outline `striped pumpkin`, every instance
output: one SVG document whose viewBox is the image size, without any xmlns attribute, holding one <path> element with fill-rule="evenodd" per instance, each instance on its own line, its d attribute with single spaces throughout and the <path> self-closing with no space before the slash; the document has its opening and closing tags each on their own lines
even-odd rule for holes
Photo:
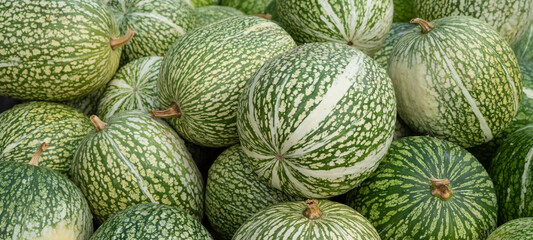
<svg viewBox="0 0 533 240">
<path fill-rule="evenodd" d="M 374 228 L 366 218 L 346 205 L 326 200 L 308 200 L 306 201 L 287 202 L 278 204 L 265 209 L 257 213 L 248 219 L 236 232 L 232 240 L 249 239 L 261 240 L 282 239 L 352 239 L 369 240 L 380 239 L 378 234 Z"/>
<path fill-rule="evenodd" d="M 238 142 L 236 119 L 238 99 L 246 83 L 259 69 L 270 58 L 295 47 L 295 43 L 283 29 L 274 23 L 261 18 L 245 16 L 246 17 L 236 17 L 200 28 L 190 32 L 178 40 L 164 57 L 157 85 L 157 90 L 162 107 L 170 107 L 165 111 L 153 111 L 153 115 L 157 117 L 167 117 L 171 125 L 186 139 L 196 144 L 211 147 L 223 147 L 232 145 Z"/>
<path fill-rule="evenodd" d="M 362 51 L 366 54 L 372 56 L 381 46 L 386 37 L 391 25 L 393 16 L 393 0 L 374 0 L 370 1 L 360 0 L 312 0 L 308 1 L 294 0 L 277 0 L 277 9 L 282 24 L 295 40 L 300 43 L 323 42 L 328 41 L 341 43 L 350 45 Z"/>
<path fill-rule="evenodd" d="M 185 212 L 177 208 L 161 204 L 145 203 L 129 207 L 123 211 L 119 212 L 108 220 L 91 236 L 91 240 L 101 240 L 160 239 L 172 240 L 189 239 L 201 240 L 206 239 L 212 239 L 207 230 L 194 218 Z"/>
<path fill-rule="evenodd" d="M 50 148 L 42 155 L 40 165 L 53 169 L 63 174 L 67 174 L 70 168 L 74 152 L 81 140 L 91 131 L 92 127 L 89 118 L 82 113 L 71 107 L 57 103 L 35 101 L 16 105 L 12 108 L 0 114 L 0 159 L 26 163 L 30 157 L 34 154 L 35 150 L 43 141 L 51 144 Z"/>
<path fill-rule="evenodd" d="M 348 204 L 367 217 L 383 239 L 485 239 L 496 226 L 497 212 L 496 196 L 493 184 L 489 176 L 482 166 L 470 153 L 453 143 L 429 137 L 407 137 L 393 142 L 386 158 L 382 162 L 375 173 L 357 189 L 349 193 L 347 199 Z"/>
<path fill-rule="evenodd" d="M 0 95 L 12 98 L 21 99 L 56 101 L 63 101 L 85 96 L 105 85 L 112 77 L 118 67 L 121 50 L 120 46 L 126 43 L 132 36 L 132 31 L 120 39 L 117 24 L 111 13 L 101 1 L 87 0 L 56 0 L 52 1 L 37 0 L 33 1 L 0 1 L 0 73 Z"/>
<path fill-rule="evenodd" d="M 93 231 L 92 216 L 88 205 L 79 189 L 64 176 L 46 167 L 38 167 L 41 152 L 49 145 L 42 144 L 35 153 L 33 157 L 27 157 L 25 163 L 15 162 L 19 159 L 12 159 L 8 156 L 0 156 L 0 239 L 33 240 L 57 239 L 72 240 L 88 240 Z"/>
<path fill-rule="evenodd" d="M 287 195 L 278 190 L 273 188 L 259 180 L 246 161 L 244 152 L 238 144 L 229 148 L 222 153 L 213 164 L 209 171 L 206 189 L 206 198 L 205 202 L 207 218 L 221 239 L 231 239 L 236 230 L 250 217 L 264 208 L 282 202 L 298 200 L 298 198 Z"/>
<path fill-rule="evenodd" d="M 533 1 L 529 0 L 500 0 L 478 1 L 471 0 L 467 1 L 447 0 L 414 0 L 414 5 L 416 16 L 431 21 L 450 16 L 470 16 L 481 20 L 487 23 L 496 29 L 500 34 L 504 38 L 513 46 L 526 33 L 528 28 L 533 21 Z"/>
<path fill-rule="evenodd" d="M 133 60 L 149 56 L 163 56 L 168 50 L 174 42 L 188 31 L 196 28 L 196 18 L 194 8 L 186 3 L 185 0 L 111 0 L 107 3 L 117 20 L 121 33 L 125 33 L 128 28 L 135 30 L 135 36 L 129 43 L 124 46 L 124 51 L 121 60 L 121 66 Z"/>
<path fill-rule="evenodd" d="M 442 18 L 431 23 L 420 19 L 412 21 L 422 25 L 405 34 L 395 45 L 390 57 L 388 71 L 395 87 L 399 114 L 409 127 L 415 131 L 451 141 L 465 147 L 471 147 L 490 141 L 508 125 L 517 111 L 521 101 L 522 79 L 517 61 L 509 45 L 492 27 L 477 19 L 459 16 Z"/>
<path fill-rule="evenodd" d="M 519 60 L 522 59 L 529 61 L 531 63 L 533 63 L 533 24 L 531 24 L 527 32 L 522 38 L 513 48 L 514 51 L 516 55 Z"/>
<path fill-rule="evenodd" d="M 321 198 L 334 196 L 345 193 L 359 184 L 375 169 L 385 154 L 392 140 L 396 113 L 394 93 L 391 82 L 386 73 L 376 62 L 356 49 L 340 43 L 313 43 L 304 45 L 272 59 L 257 74 L 253 80 L 249 82 L 240 100 L 237 124 L 240 138 L 244 151 L 249 158 L 250 165 L 259 176 L 274 187 L 292 195 Z"/>
<path fill-rule="evenodd" d="M 393 0 L 394 4 L 394 12 L 393 21 L 396 22 L 402 22 L 406 23 L 410 21 L 411 19 L 416 17 L 415 11 L 414 8 L 414 0 Z"/>
<path fill-rule="evenodd" d="M 499 205 L 498 214 L 499 223 L 504 223 L 513 219 L 523 217 L 533 217 L 533 123 L 520 129 L 509 135 L 505 142 L 499 149 L 491 164 L 490 173 L 494 182 Z"/>
<path fill-rule="evenodd" d="M 374 54 L 373 58 L 382 66 L 386 69 L 388 68 L 388 62 L 395 44 L 399 41 L 401 37 L 411 30 L 416 27 L 416 25 L 407 23 L 393 23 L 389 32 L 386 39 L 380 49 Z"/>
<path fill-rule="evenodd" d="M 253 14 L 261 14 L 266 13 L 267 8 L 276 0 L 221 0 L 220 3 L 221 5 L 235 8 L 245 13 L 250 15 Z"/>
<path fill-rule="evenodd" d="M 115 115 L 108 119 L 107 123 L 102 122 L 95 116 L 91 117 L 96 129 L 84 138 L 75 152 L 71 171 L 72 179 L 81 189 L 88 201 L 96 220 L 101 223 L 121 210 L 140 203 L 162 203 L 180 208 L 198 219 L 202 219 L 203 211 L 203 184 L 199 171 L 185 147 L 183 142 L 168 125 L 151 117 L 145 113 L 137 111 L 127 111 Z"/>
<path fill-rule="evenodd" d="M 65 105 L 70 106 L 77 109 L 83 113 L 88 116 L 90 116 L 97 113 L 98 103 L 104 92 L 106 88 L 106 86 L 104 86 L 99 89 L 83 97 L 78 98 L 62 102 L 61 103 Z"/>
<path fill-rule="evenodd" d="M 98 104 L 98 111 L 97 115 L 103 119 L 107 119 L 117 113 L 129 110 L 139 110 L 148 113 L 150 109 L 159 108 L 160 105 L 156 91 L 156 85 L 162 60 L 162 57 L 145 57 L 133 61 L 120 68 L 112 79 L 108 84 L 105 91 Z"/>
<path fill-rule="evenodd" d="M 225 6 L 207 6 L 201 7 L 196 9 L 197 23 L 199 27 L 201 27 L 215 22 L 229 18 L 235 16 L 240 16 L 244 15 L 242 12 L 234 8 Z"/>
<path fill-rule="evenodd" d="M 522 240 L 533 239 L 533 217 L 528 218 L 522 218 L 513 220 L 506 223 L 501 226 L 493 232 L 491 234 L 486 240 Z"/>
</svg>

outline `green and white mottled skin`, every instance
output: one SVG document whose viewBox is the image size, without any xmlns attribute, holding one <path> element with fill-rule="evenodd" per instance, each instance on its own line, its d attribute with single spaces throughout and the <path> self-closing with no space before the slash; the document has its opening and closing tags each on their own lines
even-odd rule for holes
<svg viewBox="0 0 533 240">
<path fill-rule="evenodd" d="M 244 16 L 246 17 L 234 17 L 192 31 L 178 40 L 164 57 L 157 85 L 157 91 L 163 108 L 169 107 L 173 101 L 179 105 L 182 116 L 167 119 L 182 137 L 196 144 L 211 147 L 221 147 L 230 146 L 238 142 L 236 122 L 238 99 L 243 90 L 246 83 L 261 67 L 268 59 L 296 47 L 295 41 L 280 27 L 274 23 L 258 17 Z"/>
<path fill-rule="evenodd" d="M 413 0 L 415 12 L 417 17 L 430 21 L 450 16 L 470 16 L 481 20 L 487 23 L 496 29 L 500 34 L 504 38 L 512 45 L 516 44 L 528 30 L 528 28 L 533 21 L 533 1 L 529 0 L 490 0 L 486 1 L 472 0 Z"/>
<path fill-rule="evenodd" d="M 136 59 L 119 69 L 113 78 L 108 84 L 105 91 L 99 101 L 97 115 L 102 119 L 107 119 L 117 113 L 130 110 L 137 110 L 148 113 L 150 109 L 158 109 L 160 106 L 156 90 L 156 85 L 161 64 L 163 57 L 143 57 L 145 58 Z"/>
<path fill-rule="evenodd" d="M 326 200 L 318 200 L 318 206 L 322 213 L 321 217 L 317 219 L 311 219 L 302 214 L 306 208 L 306 201 L 286 202 L 271 206 L 257 213 L 251 217 L 238 229 L 232 240 L 246 240 L 250 239 L 261 240 L 286 239 L 318 239 L 341 240 L 376 240 L 380 239 L 376 230 L 365 217 L 344 204 Z"/>
<path fill-rule="evenodd" d="M 92 240 L 104 240 L 157 239 L 173 240 L 190 239 L 199 240 L 206 239 L 212 239 L 208 231 L 194 218 L 187 213 L 177 208 L 161 204 L 145 203 L 129 207 L 113 216 L 102 225 L 98 229 L 90 238 Z"/>
<path fill-rule="evenodd" d="M 164 122 L 152 118 L 146 113 L 135 111 L 127 111 L 115 115 L 107 120 L 107 126 L 101 131 L 93 131 L 83 139 L 75 153 L 71 171 L 72 179 L 80 188 L 86 197 L 96 219 L 101 223 L 121 210 L 140 203 L 159 203 L 177 207 L 187 212 L 198 219 L 202 219 L 203 211 L 203 183 L 199 171 L 178 135 Z"/>
<path fill-rule="evenodd" d="M 533 63 L 533 24 L 531 24 L 526 34 L 514 45 L 513 49 L 516 55 L 519 60 L 522 59 L 529 61 L 531 63 Z"/>
<path fill-rule="evenodd" d="M 416 25 L 407 23 L 393 23 L 388 34 L 386 39 L 380 49 L 374 54 L 373 59 L 377 61 L 383 68 L 388 69 L 388 61 L 390 57 L 395 44 L 400 40 L 400 38 L 412 29 L 416 27 Z"/>
<path fill-rule="evenodd" d="M 186 2 L 191 6 L 198 8 L 210 5 L 218 5 L 219 1 L 220 0 L 182 0 Z"/>
<path fill-rule="evenodd" d="M 407 137 L 393 142 L 386 158 L 381 163 L 376 172 L 356 189 L 348 194 L 347 203 L 368 218 L 383 239 L 485 239 L 497 225 L 497 207 L 496 196 L 493 184 L 488 174 L 474 156 L 455 144 L 439 139 L 427 137 Z M 444 200 L 438 195 L 434 196 L 431 192 L 430 181 L 432 177 L 439 179 L 448 179 L 453 193 L 448 200 Z"/>
<path fill-rule="evenodd" d="M 393 0 L 312 0 L 308 1 L 294 0 L 277 0 L 277 8 L 280 20 L 284 28 L 289 32 L 296 42 L 301 43 L 323 42 L 327 41 L 341 43 L 350 45 L 362 51 L 367 55 L 371 56 L 380 48 L 388 33 L 393 19 Z"/>
<path fill-rule="evenodd" d="M 0 162 L 0 239 L 33 240 L 88 240 L 93 231 L 92 216 L 88 205 L 83 195 L 77 187 L 64 176 L 46 167 L 35 166 L 28 164 L 31 157 L 27 157 L 25 163 L 14 162 L 10 157 L 2 156 Z"/>
<path fill-rule="evenodd" d="M 249 159 L 250 165 L 259 176 L 275 188 L 280 189 L 288 194 L 316 198 L 331 197 L 345 193 L 355 187 L 372 173 L 386 153 L 393 138 L 396 113 L 395 99 L 392 84 L 385 71 L 372 59 L 356 49 L 340 43 L 314 43 L 301 46 L 277 57 L 266 63 L 252 80 L 248 83 L 240 100 L 237 124 L 242 147 Z"/>
<path fill-rule="evenodd" d="M 504 223 L 513 219 L 523 217 L 533 217 L 533 123 L 520 129 L 509 135 L 505 142 L 499 149 L 491 164 L 490 173 L 493 180 L 498 198 L 499 209 L 498 210 L 498 218 L 500 223 Z"/>
<path fill-rule="evenodd" d="M 67 174 L 70 168 L 74 152 L 81 141 L 93 128 L 91 123 L 88 117 L 74 108 L 58 103 L 33 101 L 16 105 L 12 108 L 0 114 L 0 159 L 15 161 L 26 163 L 33 155 L 38 146 L 45 141 L 51 146 L 42 154 L 41 158 L 40 165 L 53 169 L 63 174 Z"/>
<path fill-rule="evenodd" d="M 232 7 L 222 6 L 207 6 L 201 7 L 196 9 L 197 23 L 199 27 L 202 27 L 212 23 L 226 19 L 235 16 L 242 16 L 245 14 L 238 10 Z"/>
<path fill-rule="evenodd" d="M 300 200 L 300 198 L 291 196 L 271 187 L 260 180 L 246 161 L 246 157 L 240 145 L 234 145 L 223 152 L 215 161 L 209 170 L 206 191 L 206 197 L 205 204 L 207 217 L 217 234 L 222 239 L 231 239 L 236 230 L 250 217 L 266 207 L 282 202 Z"/>
<path fill-rule="evenodd" d="M 75 108 L 77 109 L 86 115 L 89 116 L 96 114 L 98 106 L 98 102 L 99 102 L 106 88 L 106 86 L 104 86 L 90 94 L 83 97 L 78 98 L 62 102 L 61 103 Z"/>
<path fill-rule="evenodd" d="M 128 28 L 135 30 L 135 35 L 131 41 L 125 45 L 121 61 L 121 66 L 136 59 L 149 56 L 163 56 L 167 52 L 171 45 L 188 31 L 196 28 L 196 20 L 195 11 L 193 7 L 187 4 L 185 0 L 110 0 L 108 4 L 118 22 L 120 32 L 124 34 Z"/>
<path fill-rule="evenodd" d="M 470 17 L 456 16 L 434 20 L 434 29 L 425 34 L 417 27 L 407 33 L 395 44 L 389 60 L 388 72 L 393 82 L 397 100 L 399 114 L 409 127 L 415 131 L 451 141 L 465 147 L 472 147 L 489 141 L 508 126 L 519 107 L 522 93 L 522 78 L 517 61 L 509 45 L 492 27 L 481 21 Z"/>
<path fill-rule="evenodd" d="M 411 19 L 416 17 L 414 6 L 414 0 L 393 0 L 394 4 L 394 10 L 393 21 L 396 22 L 401 22 L 406 23 L 410 21 Z"/>
<path fill-rule="evenodd" d="M 276 0 L 221 0 L 220 3 L 221 5 L 235 8 L 245 13 L 250 15 L 253 14 L 261 14 L 266 13 L 266 10 L 269 5 Z"/>
<path fill-rule="evenodd" d="M 11 98 L 31 100 L 64 101 L 84 96 L 104 86 L 112 77 L 118 67 L 121 49 L 112 50 L 110 43 L 110 37 L 120 37 L 117 24 L 111 13 L 101 1 L 87 0 L 26 0 L 22 1 L 0 1 L 0 95 Z"/>
<path fill-rule="evenodd" d="M 493 232 L 491 234 L 486 240 L 520 240 L 533 239 L 533 217 L 529 218 L 522 218 L 513 220 L 508 222 L 504 224 L 498 228 Z"/>
</svg>

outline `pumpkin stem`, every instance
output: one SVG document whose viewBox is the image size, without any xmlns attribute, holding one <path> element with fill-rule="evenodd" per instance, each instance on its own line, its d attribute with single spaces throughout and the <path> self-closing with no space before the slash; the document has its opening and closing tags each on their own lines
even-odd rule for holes
<svg viewBox="0 0 533 240">
<path fill-rule="evenodd" d="M 34 166 L 38 166 L 40 158 L 41 155 L 43 151 L 47 149 L 50 146 L 47 143 L 43 142 L 37 149 L 30 162 L 29 163 L 29 164 Z"/>
<path fill-rule="evenodd" d="M 134 35 L 134 30 L 128 28 L 126 34 L 123 36 L 118 38 L 114 37 L 111 37 L 110 44 L 112 50 L 116 50 L 117 48 L 122 46 L 129 42 L 133 37 Z"/>
<path fill-rule="evenodd" d="M 159 118 L 174 118 L 172 117 L 180 118 L 182 115 L 182 113 L 177 103 L 173 102 L 172 102 L 169 108 L 168 108 L 164 110 L 150 110 L 152 117 Z"/>
<path fill-rule="evenodd" d="M 452 197 L 453 196 L 453 192 L 450 186 L 450 181 L 447 179 L 437 179 L 433 177 L 429 179 L 431 183 L 431 193 L 432 195 L 440 198 L 445 201 Z"/>
<path fill-rule="evenodd" d="M 251 16 L 253 16 L 260 17 L 265 19 L 270 20 L 272 19 L 272 15 L 270 14 L 255 14 Z"/>
<path fill-rule="evenodd" d="M 418 18 L 414 18 L 410 20 L 410 23 L 415 23 L 419 24 L 422 30 L 422 33 L 425 34 L 429 33 L 434 27 L 434 25 L 430 22 L 427 21 L 423 19 Z"/>
<path fill-rule="evenodd" d="M 98 116 L 94 115 L 93 115 L 89 117 L 94 126 L 97 133 L 98 132 L 104 130 L 107 125 L 106 123 L 101 120 Z"/>
<path fill-rule="evenodd" d="M 318 206 L 318 201 L 314 199 L 309 199 L 305 201 L 307 206 L 305 211 L 303 212 L 304 216 L 305 216 L 311 220 L 317 219 L 321 217 L 322 213 Z"/>
</svg>

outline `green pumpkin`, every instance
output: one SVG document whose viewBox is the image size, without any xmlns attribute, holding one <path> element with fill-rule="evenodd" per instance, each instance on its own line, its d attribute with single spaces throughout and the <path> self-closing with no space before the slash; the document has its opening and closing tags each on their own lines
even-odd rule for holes
<svg viewBox="0 0 533 240">
<path fill-rule="evenodd" d="M 20 240 L 51 239 L 88 240 L 93 231 L 92 216 L 88 205 L 81 191 L 70 181 L 64 176 L 46 167 L 38 167 L 40 154 L 47 148 L 48 144 L 42 144 L 35 153 L 34 157 L 27 157 L 25 163 L 15 162 L 19 159 L 12 159 L 8 156 L 0 156 L 0 239 L 15 239 Z"/>
<path fill-rule="evenodd" d="M 361 184 L 357 189 L 348 194 L 347 203 L 362 214 L 367 217 L 383 239 L 485 239 L 497 225 L 497 204 L 495 191 L 491 179 L 480 163 L 470 153 L 453 143 L 431 137 L 407 137 L 393 142 L 386 157 L 381 163 L 375 173 Z"/>
<path fill-rule="evenodd" d="M 501 226 L 493 232 L 491 234 L 486 240 L 518 240 L 533 239 L 533 216 L 528 218 L 521 218 L 517 219 L 507 222 Z"/>
<path fill-rule="evenodd" d="M 96 128 L 84 138 L 75 152 L 71 171 L 72 179 L 81 189 L 88 201 L 95 218 L 101 223 L 118 212 L 130 206 L 142 203 L 159 203 L 178 207 L 198 219 L 203 217 L 203 184 L 200 173 L 181 139 L 166 123 L 152 118 L 146 113 L 138 111 L 127 111 L 116 114 L 107 120 L 107 124 L 95 116 L 90 117 Z"/>
<path fill-rule="evenodd" d="M 118 67 L 121 51 L 120 46 L 126 43 L 132 36 L 131 32 L 120 38 L 117 24 L 111 13 L 101 1 L 87 0 L 55 0 L 53 1 L 4 1 L 0 2 L 0 61 L 0 95 L 12 98 L 30 100 L 62 101 L 81 97 L 93 92 L 105 85 L 112 77 Z"/>
<path fill-rule="evenodd" d="M 349 239 L 376 240 L 380 239 L 375 229 L 365 217 L 346 205 L 326 200 L 309 200 L 305 201 L 287 202 L 271 206 L 257 213 L 251 217 L 238 229 L 232 240 L 246 240 L 251 239 L 260 240 L 283 239 Z"/>
<path fill-rule="evenodd" d="M 396 22 L 402 22 L 406 23 L 410 21 L 411 19 L 416 17 L 415 11 L 414 8 L 414 0 L 393 0 L 394 4 L 394 12 L 393 21 Z"/>
<path fill-rule="evenodd" d="M 472 17 L 456 16 L 439 19 L 431 23 L 420 19 L 415 20 L 421 27 L 417 27 L 407 33 L 395 44 L 389 60 L 388 72 L 393 82 L 398 104 L 398 111 L 401 118 L 413 131 L 445 139 L 465 147 L 473 147 L 490 141 L 508 126 L 519 108 L 522 94 L 522 79 L 518 63 L 508 43 L 489 25 Z"/>
<path fill-rule="evenodd" d="M 235 8 L 249 15 L 256 14 L 261 14 L 266 13 L 266 11 L 268 7 L 274 0 L 221 0 L 221 5 Z"/>
<path fill-rule="evenodd" d="M 395 44 L 400 40 L 400 38 L 412 29 L 416 27 L 416 25 L 407 23 L 393 23 L 389 32 L 386 39 L 380 49 L 375 53 L 373 57 L 383 68 L 388 69 L 388 62 Z"/>
<path fill-rule="evenodd" d="M 191 6 L 198 8 L 211 5 L 218 5 L 219 0 L 183 0 L 186 2 Z"/>
<path fill-rule="evenodd" d="M 222 6 L 207 6 L 201 7 L 196 9 L 197 22 L 199 27 L 205 26 L 209 24 L 229 18 L 235 16 L 243 16 L 244 14 L 240 11 L 232 7 Z"/>
<path fill-rule="evenodd" d="M 161 204 L 145 203 L 129 207 L 124 210 L 119 212 L 109 219 L 102 225 L 98 229 L 91 237 L 90 240 L 115 240 L 146 239 L 155 239 L 176 240 L 187 239 L 204 240 L 213 239 L 205 228 L 196 219 L 185 212 L 177 208 Z"/>
<path fill-rule="evenodd" d="M 514 51 L 516 55 L 519 60 L 521 59 L 529 61 L 531 63 L 533 63 L 533 24 L 531 24 L 527 32 L 513 48 Z"/>
<path fill-rule="evenodd" d="M 288 195 L 260 181 L 248 164 L 244 153 L 240 145 L 235 145 L 224 151 L 215 161 L 209 170 L 206 191 L 206 197 L 205 204 L 207 217 L 213 228 L 217 234 L 221 239 L 231 239 L 236 230 L 250 217 L 264 208 L 282 202 L 300 200 L 299 198 Z"/>
<path fill-rule="evenodd" d="M 83 113 L 87 116 L 90 116 L 97 113 L 98 103 L 99 102 L 106 88 L 106 86 L 104 86 L 99 89 L 83 97 L 78 98 L 62 102 L 61 103 L 72 107 L 77 109 Z"/>
<path fill-rule="evenodd" d="M 67 174 L 71 166 L 74 152 L 81 141 L 91 130 L 92 126 L 88 117 L 74 108 L 58 103 L 33 101 L 16 105 L 12 108 L 0 114 L 0 159 L 26 163 L 30 157 L 34 154 L 36 148 L 43 142 L 50 143 L 50 147 L 41 157 L 40 165 L 57 171 L 63 174 Z"/>
</svg>

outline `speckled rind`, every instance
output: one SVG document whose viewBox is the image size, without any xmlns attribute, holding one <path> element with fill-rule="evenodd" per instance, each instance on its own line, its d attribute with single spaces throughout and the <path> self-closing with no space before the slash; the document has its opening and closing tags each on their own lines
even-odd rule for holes
<svg viewBox="0 0 533 240">
<path fill-rule="evenodd" d="M 39 145 L 45 142 L 49 144 L 49 148 L 41 154 L 40 166 L 44 166 L 57 171 L 63 174 L 67 174 L 70 168 L 74 152 L 80 142 L 93 128 L 91 123 L 88 117 L 74 108 L 58 103 L 33 101 L 16 105 L 12 108 L 0 114 L 0 159 L 26 163 L 30 160 Z"/>
<path fill-rule="evenodd" d="M 494 182 L 499 204 L 498 215 L 498 219 L 501 224 L 516 218 L 525 217 L 533 217 L 533 187 L 533 123 L 510 134 L 505 142 L 499 149 L 491 164 L 490 174 Z"/>
<path fill-rule="evenodd" d="M 278 204 L 267 208 L 257 213 L 251 217 L 238 229 L 232 240 L 246 240 L 251 239 L 260 240 L 283 239 L 329 239 L 358 240 L 376 240 L 380 239 L 376 230 L 365 217 L 346 205 L 326 200 L 318 200 L 318 206 L 323 214 L 319 219 L 311 220 L 303 215 L 306 205 L 305 201 L 287 202 Z"/>
<path fill-rule="evenodd" d="M 240 99 L 237 124 L 243 150 L 250 159 L 249 164 L 261 178 L 274 187 L 292 195 L 319 198 L 331 197 L 345 193 L 356 186 L 373 172 L 385 154 L 392 140 L 396 116 L 396 105 L 391 81 L 384 70 L 372 59 L 356 49 L 340 43 L 313 43 L 306 44 L 270 60 L 247 85 Z"/>
<path fill-rule="evenodd" d="M 401 37 L 412 29 L 416 27 L 416 24 L 404 23 L 393 23 L 389 32 L 384 42 L 379 50 L 374 54 L 373 59 L 377 61 L 384 69 L 388 69 L 388 61 L 392 52 L 394 45 L 398 42 Z"/>
<path fill-rule="evenodd" d="M 487 23 L 493 27 L 512 45 L 516 44 L 528 30 L 528 28 L 533 21 L 533 1 L 529 0 L 490 0 L 486 1 L 472 0 L 414 0 L 414 5 L 416 16 L 417 17 L 430 21 L 450 16 L 470 16 L 481 20 Z"/>
<path fill-rule="evenodd" d="M 387 35 L 393 19 L 393 0 L 372 0 L 368 1 L 360 0 L 312 0 L 308 1 L 294 0 L 277 0 L 277 10 L 283 27 L 289 32 L 296 42 L 302 43 L 323 42 L 336 42 L 346 44 L 352 43 L 354 47 L 371 56 L 380 48 Z"/>
<path fill-rule="evenodd" d="M 137 111 L 129 111 L 116 114 L 107 120 L 107 126 L 103 131 L 97 132 L 93 131 L 83 139 L 75 153 L 71 171 L 72 179 L 80 188 L 86 197 L 96 219 L 101 223 L 113 215 L 129 206 L 148 202 L 165 204 L 177 207 L 187 212 L 198 219 L 202 219 L 203 211 L 203 183 L 199 171 L 178 135 L 164 122 L 151 118 L 149 114 Z"/>
<path fill-rule="evenodd" d="M 271 58 L 295 47 L 295 43 L 283 29 L 274 23 L 258 17 L 234 17 L 192 31 L 178 40 L 164 57 L 157 85 L 157 91 L 163 108 L 168 108 L 173 101 L 177 103 L 183 115 L 179 118 L 173 118 L 167 119 L 182 137 L 196 144 L 209 147 L 221 147 L 230 146 L 238 142 L 236 119 L 238 99 L 246 83 L 259 69 L 265 62 Z"/>
<path fill-rule="evenodd" d="M 522 92 L 522 78 L 517 61 L 508 43 L 489 25 L 479 20 L 470 17 L 458 16 L 439 19 L 432 22 L 435 27 L 428 34 L 423 34 L 419 26 L 405 34 L 394 46 L 389 62 L 388 72 L 393 82 L 397 97 L 399 114 L 408 126 L 415 131 L 451 141 L 465 147 L 472 147 L 489 141 L 509 125 L 520 104 Z"/>
<path fill-rule="evenodd" d="M 109 81 L 117 69 L 122 48 L 112 50 L 110 44 L 110 37 L 120 37 L 117 24 L 111 13 L 100 1 L 88 0 L 38 0 L 34 1 L 0 1 L 0 95 L 11 98 L 31 100 L 64 101 L 84 96 L 99 89 Z"/>
<path fill-rule="evenodd" d="M 282 202 L 301 200 L 301 199 L 286 194 L 263 183 L 253 171 L 246 161 L 244 153 L 239 145 L 235 145 L 224 151 L 214 162 L 209 171 L 206 189 L 206 215 L 217 234 L 222 239 L 231 239 L 236 230 L 244 223 L 247 218 L 258 212 L 266 207 Z"/>
<path fill-rule="evenodd" d="M 411 19 L 416 17 L 414 6 L 414 0 L 393 0 L 394 4 L 394 10 L 393 21 L 396 22 L 401 22 L 406 23 L 410 21 Z"/>
<path fill-rule="evenodd" d="M 108 4 L 116 19 L 121 33 L 125 34 L 128 28 L 134 29 L 135 34 L 131 41 L 124 46 L 124 50 L 121 59 L 121 65 L 125 64 L 139 58 L 151 56 L 164 56 L 173 43 L 188 31 L 196 28 L 196 18 L 194 8 L 182 0 L 111 0 Z"/>
<path fill-rule="evenodd" d="M 225 6 L 204 6 L 206 7 L 196 8 L 197 23 L 199 27 L 202 27 L 215 22 L 235 16 L 242 16 L 245 14 L 240 11 L 234 8 Z"/>
<path fill-rule="evenodd" d="M 117 72 L 113 78 L 108 84 L 98 104 L 98 116 L 104 121 L 115 114 L 123 111 L 134 110 L 138 110 L 147 113 L 152 109 L 159 109 L 160 105 L 156 90 L 156 85 L 161 64 L 163 57 L 144 57 L 130 62 L 121 68 Z"/>
<path fill-rule="evenodd" d="M 243 12 L 243 13 L 251 15 L 252 14 L 262 14 L 266 13 L 267 8 L 271 2 L 276 0 L 221 0 L 221 5 L 235 8 Z"/>
<path fill-rule="evenodd" d="M 532 23 L 529 28 L 527 32 L 513 47 L 513 49 L 516 55 L 519 60 L 521 59 L 529 61 L 531 63 L 533 63 L 533 23 Z"/>
<path fill-rule="evenodd" d="M 498 228 L 493 232 L 491 234 L 486 240 L 520 240 L 533 239 L 533 217 L 529 218 L 522 218 L 513 220 L 508 222 L 504 224 Z"/>
<path fill-rule="evenodd" d="M 363 182 L 359 188 L 349 193 L 347 199 L 347 203 L 369 219 L 376 228 L 382 239 L 426 239 L 430 240 L 447 239 L 484 239 L 497 227 L 497 207 L 496 196 L 493 184 L 489 176 L 482 166 L 470 153 L 453 143 L 429 137 L 407 137 L 393 142 L 386 157 L 372 176 Z M 430 193 L 430 177 L 449 180 L 453 195 L 446 202 Z"/>
<path fill-rule="evenodd" d="M 77 109 L 86 115 L 90 116 L 97 113 L 98 103 L 106 88 L 106 86 L 104 86 L 99 89 L 83 97 L 78 98 L 66 101 L 60 103 L 70 106 Z"/>
<path fill-rule="evenodd" d="M 194 218 L 185 212 L 177 208 L 161 204 L 145 203 L 130 207 L 118 213 L 109 219 L 91 236 L 90 240 L 107 240 L 154 239 L 177 240 L 187 239 L 202 240 L 212 239 L 207 230 Z"/>
<path fill-rule="evenodd" d="M 27 164 L 32 157 L 27 158 L 25 163 L 13 162 L 7 157 L 0 157 L 0 239 L 34 240 L 55 239 L 78 240 L 88 240 L 93 231 L 92 216 L 88 205 L 83 195 L 77 187 L 64 176 L 46 167 L 39 167 Z"/>
<path fill-rule="evenodd" d="M 218 5 L 219 1 L 220 0 L 183 0 L 186 2 L 190 5 L 195 7 L 198 8 L 210 5 Z"/>
</svg>

